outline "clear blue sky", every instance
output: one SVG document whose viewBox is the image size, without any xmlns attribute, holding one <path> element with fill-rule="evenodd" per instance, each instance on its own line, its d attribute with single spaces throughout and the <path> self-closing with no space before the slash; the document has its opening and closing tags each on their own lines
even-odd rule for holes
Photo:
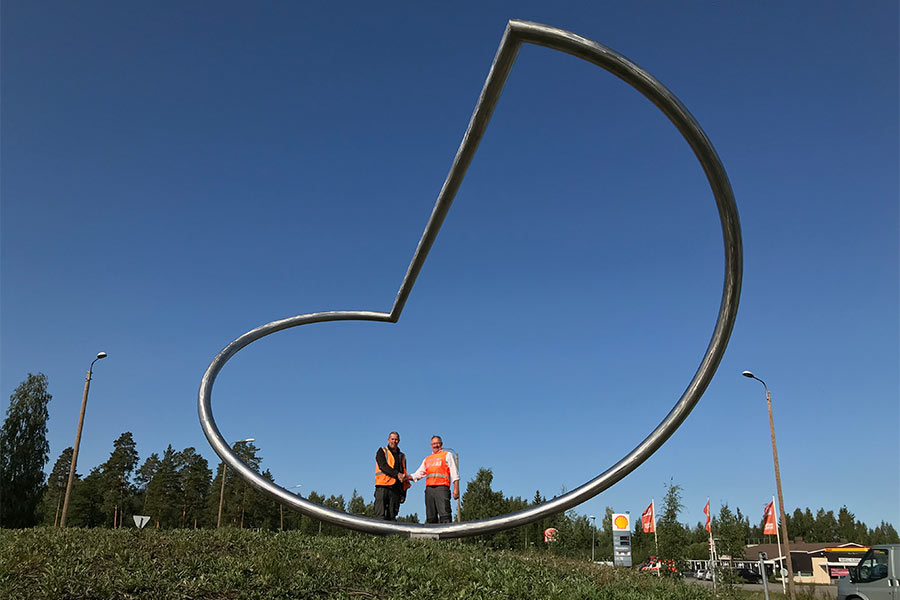
<svg viewBox="0 0 900 600">
<path fill-rule="evenodd" d="M 198 425 L 196 390 L 209 361 L 232 339 L 268 321 L 310 312 L 347 309 L 388 311 L 456 151 L 508 19 L 523 18 L 571 30 L 621 52 L 659 78 L 690 108 L 718 150 L 733 185 L 743 226 L 745 270 L 741 306 L 730 346 L 706 395 L 676 435 L 630 477 L 578 508 L 578 512 L 640 511 L 672 481 L 684 487 L 684 522 L 699 522 L 707 496 L 759 518 L 775 488 L 764 389 L 739 373 L 752 369 L 772 388 L 786 505 L 837 510 L 844 503 L 871 527 L 883 519 L 900 526 L 900 353 L 898 349 L 898 7 L 896 2 L 731 2 L 543 3 L 383 4 L 229 3 L 44 3 L 9 1 L 2 4 L 2 391 L 4 401 L 28 372 L 44 372 L 50 380 L 50 464 L 74 441 L 85 371 L 98 350 L 110 355 L 95 367 L 79 464 L 82 474 L 106 459 L 118 434 L 133 431 L 141 455 L 194 445 L 214 466 L 217 461 Z M 724 273 L 721 232 L 712 194 L 688 145 L 655 107 L 612 75 L 567 55 L 528 45 L 521 52 L 480 149 L 398 324 L 342 323 L 307 326 L 276 334 L 247 348 L 225 367 L 213 392 L 213 412 L 226 439 L 256 438 L 265 467 L 286 487 L 371 498 L 375 450 L 395 428 L 412 463 L 423 459 L 433 432 L 459 451 L 464 482 L 482 465 L 494 471 L 494 487 L 511 496 L 555 495 L 595 477 L 644 438 L 671 408 L 696 370 L 713 329 Z M 424 514 L 421 490 L 415 488 L 404 510 Z"/>
</svg>

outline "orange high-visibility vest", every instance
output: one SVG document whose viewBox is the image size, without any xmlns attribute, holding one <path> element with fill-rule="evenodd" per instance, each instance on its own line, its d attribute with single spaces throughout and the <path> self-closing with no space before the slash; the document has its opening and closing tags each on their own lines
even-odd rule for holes
<svg viewBox="0 0 900 600">
<path fill-rule="evenodd" d="M 391 486 L 396 483 L 397 479 L 382 473 L 376 462 L 375 485 L 378 486 Z M 384 447 L 383 449 L 386 461 L 389 467 L 394 468 L 395 461 L 393 456 L 388 447 Z M 401 467 L 397 470 L 403 473 L 407 473 L 405 457 L 403 455 L 401 462 Z M 411 487 L 411 485 L 408 481 L 404 483 L 404 489 Z"/>
<path fill-rule="evenodd" d="M 425 459 L 426 473 L 426 486 L 449 486 L 451 482 L 450 470 L 446 459 L 447 451 L 440 451 Z"/>
</svg>

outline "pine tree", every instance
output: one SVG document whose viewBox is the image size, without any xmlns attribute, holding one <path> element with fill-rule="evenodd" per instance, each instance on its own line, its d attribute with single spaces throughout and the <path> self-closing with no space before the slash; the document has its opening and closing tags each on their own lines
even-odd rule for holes
<svg viewBox="0 0 900 600">
<path fill-rule="evenodd" d="M 891 524 L 881 520 L 881 523 L 870 531 L 868 538 L 868 545 L 883 544 L 895 544 L 900 543 L 900 537 L 897 532 Z"/>
<path fill-rule="evenodd" d="M 502 492 L 494 492 L 491 487 L 493 476 L 492 469 L 480 468 L 477 472 L 475 478 L 466 485 L 466 489 L 462 499 L 462 520 L 469 521 L 501 515 L 505 513 L 504 506 L 504 500 Z"/>
<path fill-rule="evenodd" d="M 101 483 L 103 489 L 101 511 L 113 526 L 117 527 L 124 522 L 124 512 L 131 512 L 132 499 L 134 495 L 134 488 L 131 482 L 131 476 L 137 466 L 138 456 L 135 443 L 131 432 L 124 432 L 113 443 L 114 448 L 108 460 L 99 467 L 102 478 Z"/>
<path fill-rule="evenodd" d="M 369 507 L 365 501 L 358 493 L 356 489 L 354 489 L 350 500 L 347 507 L 348 512 L 352 514 L 364 516 L 373 516 L 373 508 L 370 512 Z"/>
<path fill-rule="evenodd" d="M 244 528 L 248 507 L 252 501 L 252 495 L 258 493 L 249 483 L 235 473 L 232 469 L 228 469 L 226 477 L 225 497 L 222 521 L 222 526 L 228 525 Z M 251 442 L 238 441 L 234 444 L 232 449 L 239 459 L 253 470 L 259 473 L 262 458 L 257 455 L 259 448 Z M 248 520 L 245 525 L 251 526 Z"/>
<path fill-rule="evenodd" d="M 289 505 L 285 504 L 284 507 L 284 530 L 301 530 L 304 519 L 303 515 L 298 511 Z M 371 516 L 370 512 L 367 516 Z"/>
<path fill-rule="evenodd" d="M 412 523 L 416 524 L 421 522 L 420 521 L 417 513 L 410 513 L 412 514 L 397 517 L 398 522 L 408 523 Z"/>
<path fill-rule="evenodd" d="M 709 560 L 709 535 L 705 528 L 705 522 L 698 522 L 694 528 L 687 533 L 689 544 L 685 553 L 685 558 L 693 560 Z"/>
<path fill-rule="evenodd" d="M 493 474 L 491 469 L 480 468 L 477 472 L 474 479 L 467 483 L 465 492 L 462 496 L 461 521 L 471 521 L 501 515 L 506 513 L 503 493 L 499 491 L 494 491 L 491 486 L 493 478 Z M 498 534 L 492 533 L 478 536 L 474 539 L 487 542 L 493 545 Z"/>
<path fill-rule="evenodd" d="M 159 527 L 170 528 L 179 527 L 181 512 L 181 492 L 178 474 L 177 454 L 169 444 L 153 477 L 147 486 L 145 501 L 144 505 L 146 513 Z"/>
<path fill-rule="evenodd" d="M 71 466 L 73 451 L 73 447 L 68 447 L 61 453 L 52 470 L 38 510 L 43 525 L 57 526 L 67 483 L 69 470 Z M 76 474 L 76 481 L 79 476 Z"/>
<path fill-rule="evenodd" d="M 528 544 L 528 535 L 529 531 L 526 526 L 522 526 L 509 530 L 499 532 L 499 541 L 502 547 L 517 549 L 524 549 Z M 516 512 L 529 507 L 528 501 L 520 497 L 511 497 L 509 498 L 504 498 L 504 514 Z"/>
<path fill-rule="evenodd" d="M 601 523 L 601 531 L 600 535 L 601 543 L 599 543 L 601 555 L 607 558 L 605 559 L 611 562 L 614 558 L 612 526 L 612 516 L 615 512 L 612 507 L 606 506 L 604 510 L 604 514 Z M 656 555 L 655 551 L 651 554 Z"/>
<path fill-rule="evenodd" d="M 109 526 L 109 523 L 101 509 L 104 491 L 103 478 L 99 468 L 95 466 L 84 480 L 73 482 L 73 486 L 66 523 L 67 527 L 88 527 Z"/>
<path fill-rule="evenodd" d="M 180 454 L 179 461 L 181 467 L 178 473 L 181 495 L 181 527 L 191 527 L 195 525 L 209 524 L 204 522 L 204 513 L 203 508 L 207 497 L 210 493 L 211 473 L 206 459 L 196 453 L 193 447 L 185 448 Z"/>
<path fill-rule="evenodd" d="M 301 529 L 304 534 L 309 535 L 318 535 L 322 534 L 323 526 L 323 522 L 315 518 L 307 517 L 302 520 Z M 313 490 L 309 494 L 306 499 L 314 504 L 324 505 L 325 501 L 325 497 Z"/>
<path fill-rule="evenodd" d="M 157 453 L 152 453 L 144 462 L 135 474 L 134 480 L 136 488 L 136 493 L 137 505 L 142 514 L 146 514 L 146 507 L 147 489 L 149 484 L 159 467 L 160 461 L 159 457 Z"/>
<path fill-rule="evenodd" d="M 11 528 L 31 527 L 37 524 L 37 508 L 43 494 L 45 486 L 43 469 L 48 459 L 49 444 L 46 438 L 48 414 L 47 406 L 53 396 L 47 392 L 48 380 L 41 372 L 35 375 L 29 373 L 25 381 L 18 386 L 10 397 L 10 404 L 0 434 L 0 526 Z"/>
<path fill-rule="evenodd" d="M 744 525 L 739 508 L 737 514 L 731 511 L 727 503 L 720 507 L 718 518 L 714 519 L 713 528 L 717 540 L 716 544 L 717 552 L 720 557 L 728 556 L 734 561 L 743 559 L 746 542 L 744 531 Z"/>
<path fill-rule="evenodd" d="M 279 502 L 255 488 L 249 487 L 245 507 L 243 528 L 270 530 L 278 530 L 280 523 L 280 515 Z M 274 482 L 274 478 L 267 468 L 261 475 L 267 481 Z"/>
<path fill-rule="evenodd" d="M 817 513 L 808 541 L 823 542 L 828 542 L 838 540 L 838 522 L 834 515 L 833 511 L 825 511 L 824 508 L 820 508 Z"/>
<path fill-rule="evenodd" d="M 531 524 L 523 526 L 524 531 L 521 533 L 523 549 L 528 550 L 541 548 L 543 541 L 543 531 L 550 526 L 550 521 L 548 517 L 545 517 Z M 542 495 L 539 490 L 536 490 L 533 499 L 527 506 L 536 506 L 544 503 L 547 500 Z"/>
<path fill-rule="evenodd" d="M 666 492 L 662 505 L 663 510 L 657 524 L 657 534 L 659 542 L 660 558 L 669 560 L 673 560 L 679 563 L 686 557 L 686 551 L 688 544 L 688 533 L 684 526 L 678 520 L 678 516 L 684 507 L 681 500 L 681 487 L 671 482 L 666 487 Z"/>
<path fill-rule="evenodd" d="M 584 515 L 578 515 L 574 510 L 570 510 L 565 513 L 565 517 L 562 521 L 558 530 L 558 541 L 554 546 L 554 553 L 590 561 L 591 535 L 591 526 L 590 519 Z"/>
</svg>

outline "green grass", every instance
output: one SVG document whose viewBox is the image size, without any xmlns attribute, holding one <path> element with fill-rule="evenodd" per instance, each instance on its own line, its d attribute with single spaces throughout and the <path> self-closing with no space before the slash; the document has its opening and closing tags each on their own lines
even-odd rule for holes
<svg viewBox="0 0 900 600">
<path fill-rule="evenodd" d="M 633 600 L 650 598 L 664 600 L 712 600 L 711 590 L 692 584 L 644 575 L 629 569 L 615 569 L 564 558 L 492 550 L 476 544 L 460 544 L 455 541 L 423 541 L 355 535 L 343 537 L 309 537 L 295 532 L 275 533 L 231 529 L 159 531 L 41 528 L 26 530 L 0 530 L 0 599 L 17 600 L 169 598 L 218 599 L 410 598 L 573 599 Z"/>
</svg>

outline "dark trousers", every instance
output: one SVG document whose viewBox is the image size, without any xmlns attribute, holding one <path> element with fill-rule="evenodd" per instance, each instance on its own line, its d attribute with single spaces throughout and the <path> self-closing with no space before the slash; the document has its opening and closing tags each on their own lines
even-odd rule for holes
<svg viewBox="0 0 900 600">
<path fill-rule="evenodd" d="M 401 492 L 393 487 L 376 486 L 375 491 L 374 514 L 374 519 L 394 521 L 400 509 Z"/>
<path fill-rule="evenodd" d="M 426 486 L 425 495 L 426 517 L 426 523 L 451 523 L 451 515 L 450 490 L 449 486 Z"/>
</svg>

